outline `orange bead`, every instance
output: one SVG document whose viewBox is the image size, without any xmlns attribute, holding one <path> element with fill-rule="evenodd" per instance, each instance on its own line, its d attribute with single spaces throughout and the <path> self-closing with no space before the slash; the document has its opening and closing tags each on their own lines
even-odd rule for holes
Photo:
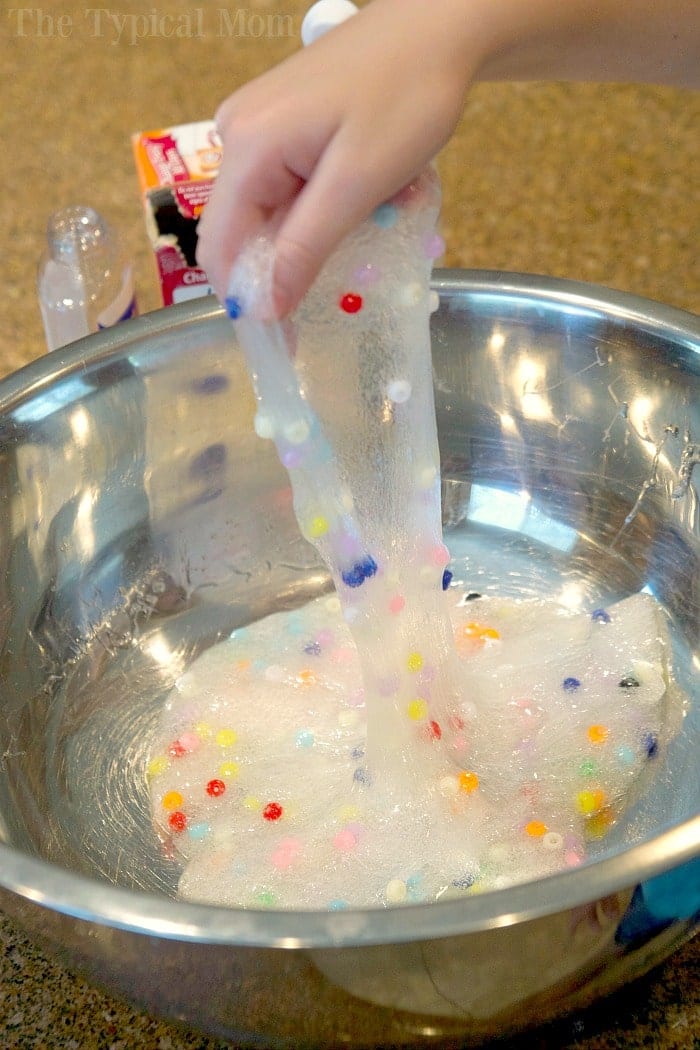
<svg viewBox="0 0 700 1050">
<path fill-rule="evenodd" d="M 314 671 L 307 669 L 299 671 L 298 680 L 304 685 L 312 685 L 316 683 L 318 679 Z"/>
<path fill-rule="evenodd" d="M 470 794 L 479 788 L 479 777 L 475 772 L 463 771 L 459 775 L 458 780 L 460 790 Z"/>
<path fill-rule="evenodd" d="M 591 743 L 598 745 L 604 743 L 609 735 L 609 731 L 607 727 L 601 724 L 595 724 L 588 727 L 587 736 Z"/>
<path fill-rule="evenodd" d="M 533 838 L 540 838 L 544 836 L 548 830 L 547 825 L 542 822 L 537 820 L 529 821 L 525 828 L 527 835 Z"/>
</svg>

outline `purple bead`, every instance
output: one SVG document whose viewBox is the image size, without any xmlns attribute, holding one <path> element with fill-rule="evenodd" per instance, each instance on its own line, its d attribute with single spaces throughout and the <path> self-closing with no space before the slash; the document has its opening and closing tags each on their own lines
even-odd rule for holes
<svg viewBox="0 0 700 1050">
<path fill-rule="evenodd" d="M 442 590 L 446 591 L 449 587 L 453 577 L 453 573 L 449 569 L 445 569 L 443 573 L 442 580 Z"/>
<path fill-rule="evenodd" d="M 606 624 L 611 622 L 611 617 L 604 608 L 600 608 L 593 611 L 591 615 L 591 619 L 596 622 L 604 623 Z"/>
<path fill-rule="evenodd" d="M 659 745 L 658 743 L 658 739 L 654 733 L 648 732 L 642 737 L 642 744 L 648 759 L 654 759 L 658 754 Z"/>
<path fill-rule="evenodd" d="M 581 684 L 580 680 L 572 676 L 564 679 L 562 683 L 562 688 L 567 692 L 573 692 L 580 688 Z"/>
</svg>

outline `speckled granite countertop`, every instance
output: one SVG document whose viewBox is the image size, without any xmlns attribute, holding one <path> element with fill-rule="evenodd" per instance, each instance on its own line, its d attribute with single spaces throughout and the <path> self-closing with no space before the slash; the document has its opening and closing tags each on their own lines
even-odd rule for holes
<svg viewBox="0 0 700 1050">
<path fill-rule="evenodd" d="M 0 374 L 6 374 L 45 352 L 33 281 L 48 213 L 77 200 L 92 204 L 114 221 L 135 261 L 141 312 L 160 306 L 154 268 L 147 243 L 129 145 L 130 132 L 210 116 L 221 97 L 295 48 L 304 5 L 295 0 L 252 0 L 243 8 L 203 0 L 195 7 L 178 0 L 143 3 L 112 0 L 108 6 L 79 4 L 72 0 L 45 0 L 40 8 L 3 5 L 0 15 L 0 59 L 5 75 L 1 124 L 5 171 L 4 293 L 0 310 Z M 698 161 L 700 157 L 700 94 L 635 86 L 501 85 L 480 87 L 472 93 L 458 132 L 441 158 L 448 265 L 527 271 L 592 281 L 700 312 Z M 52 1050 L 218 1050 L 227 1044 L 175 1030 L 102 995 L 44 958 L 10 922 L 0 920 L 0 1047 Z M 570 1021 L 501 1045 L 502 1049 L 638 1050 L 698 1050 L 700 1046 L 700 939 L 696 939 L 655 973 Z M 182 37 L 168 36 L 162 14 L 184 16 Z M 261 22 L 245 19 L 259 13 L 272 16 L 269 33 L 256 34 Z"/>
</svg>

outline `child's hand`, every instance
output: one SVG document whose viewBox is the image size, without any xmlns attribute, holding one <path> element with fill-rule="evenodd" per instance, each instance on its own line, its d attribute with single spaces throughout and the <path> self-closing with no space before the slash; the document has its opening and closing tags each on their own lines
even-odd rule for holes
<svg viewBox="0 0 700 1050">
<path fill-rule="evenodd" d="M 230 267 L 245 241 L 264 227 L 276 231 L 273 300 L 277 314 L 282 317 L 298 303 L 334 246 L 378 205 L 416 176 L 450 137 L 459 118 L 469 77 L 452 18 L 438 19 L 440 8 L 451 9 L 464 21 L 464 0 L 445 0 L 429 5 L 420 0 L 376 0 L 323 38 L 232 95 L 219 109 L 217 122 L 224 145 L 224 161 L 199 227 L 198 258 L 221 300 L 225 297 Z"/>
</svg>

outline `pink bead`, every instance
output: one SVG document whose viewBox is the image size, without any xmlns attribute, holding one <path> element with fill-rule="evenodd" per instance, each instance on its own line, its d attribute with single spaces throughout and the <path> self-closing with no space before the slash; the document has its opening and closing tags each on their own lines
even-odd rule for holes
<svg viewBox="0 0 700 1050">
<path fill-rule="evenodd" d="M 332 651 L 331 656 L 334 662 L 341 664 L 345 664 L 353 660 L 353 650 L 347 647 L 338 647 Z"/>
<path fill-rule="evenodd" d="M 187 731 L 179 735 L 179 742 L 185 750 L 189 753 L 196 751 L 201 745 L 201 738 L 195 732 Z"/>
<path fill-rule="evenodd" d="M 445 243 L 443 238 L 437 232 L 426 236 L 424 243 L 424 249 L 426 257 L 430 259 L 436 259 L 443 255 L 445 251 Z"/>
<path fill-rule="evenodd" d="M 450 555 L 445 545 L 440 544 L 431 549 L 430 556 L 430 562 L 438 567 L 444 568 L 450 562 Z"/>
<path fill-rule="evenodd" d="M 371 263 L 367 263 L 358 267 L 354 272 L 353 276 L 357 285 L 366 288 L 371 287 L 377 284 L 381 278 L 381 272 L 377 266 Z"/>
<path fill-rule="evenodd" d="M 333 631 L 327 628 L 323 628 L 317 632 L 315 640 L 321 647 L 331 644 L 334 638 Z"/>
<path fill-rule="evenodd" d="M 338 850 L 342 852 L 348 852 L 355 848 L 357 844 L 357 837 L 348 826 L 339 831 L 333 838 L 333 846 Z"/>
<path fill-rule="evenodd" d="M 349 695 L 348 700 L 348 704 L 352 707 L 360 707 L 364 705 L 365 701 L 365 696 L 364 689 L 360 688 Z"/>
<path fill-rule="evenodd" d="M 452 745 L 453 750 L 459 753 L 465 751 L 467 747 L 467 740 L 462 734 L 458 734 L 453 738 Z"/>
<path fill-rule="evenodd" d="M 568 850 L 564 855 L 564 861 L 568 867 L 574 867 L 578 866 L 582 863 L 582 859 L 580 855 L 576 852 L 572 850 Z"/>
<path fill-rule="evenodd" d="M 380 680 L 378 683 L 378 690 L 381 696 L 388 697 L 396 694 L 399 688 L 399 679 L 397 675 L 392 675 Z"/>
<path fill-rule="evenodd" d="M 282 840 L 273 852 L 271 858 L 273 865 L 282 870 L 290 867 L 294 862 L 298 856 L 301 850 L 301 842 L 297 839 L 291 838 Z"/>
<path fill-rule="evenodd" d="M 402 595 L 398 594 L 392 597 L 389 602 L 389 609 L 391 613 L 396 614 L 402 611 L 406 604 L 405 598 Z"/>
</svg>

